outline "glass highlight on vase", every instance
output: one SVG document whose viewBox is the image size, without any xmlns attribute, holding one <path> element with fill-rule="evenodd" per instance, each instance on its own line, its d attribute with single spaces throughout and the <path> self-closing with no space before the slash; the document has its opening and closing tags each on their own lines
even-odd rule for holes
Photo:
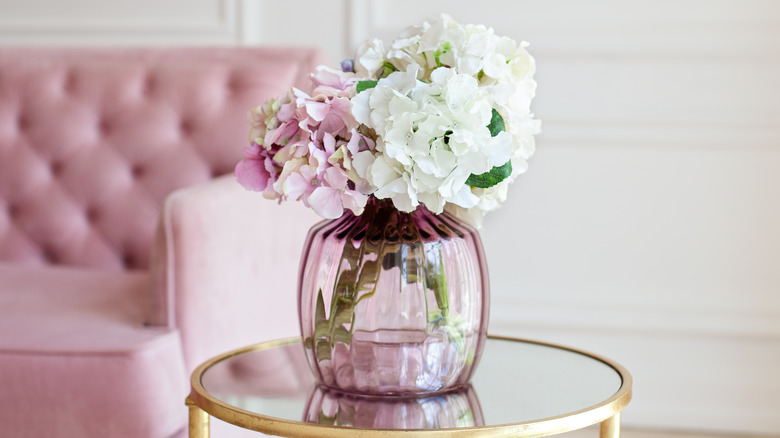
<svg viewBox="0 0 780 438">
<path fill-rule="evenodd" d="M 309 363 L 315 376 L 322 385 L 354 393 L 384 395 L 412 395 L 442 391 L 465 385 L 473 373 L 485 342 L 489 306 L 488 275 L 480 239 L 476 230 L 447 213 L 434 215 L 422 206 L 411 213 L 400 212 L 388 201 L 371 198 L 362 215 L 354 216 L 350 211 L 338 219 L 321 222 L 310 230 L 302 256 L 299 283 L 299 305 L 301 329 Z"/>
</svg>

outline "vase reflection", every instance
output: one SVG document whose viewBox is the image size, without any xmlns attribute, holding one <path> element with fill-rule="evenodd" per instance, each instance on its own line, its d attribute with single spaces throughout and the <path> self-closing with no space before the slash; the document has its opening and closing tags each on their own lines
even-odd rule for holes
<svg viewBox="0 0 780 438">
<path fill-rule="evenodd" d="M 390 397 L 362 396 L 331 389 L 318 385 L 313 388 L 307 402 L 304 414 L 304 422 L 371 429 L 433 429 L 478 426 L 484 425 L 484 420 L 478 398 L 473 388 L 469 385 L 453 391 L 426 396 L 406 397 Z"/>
</svg>

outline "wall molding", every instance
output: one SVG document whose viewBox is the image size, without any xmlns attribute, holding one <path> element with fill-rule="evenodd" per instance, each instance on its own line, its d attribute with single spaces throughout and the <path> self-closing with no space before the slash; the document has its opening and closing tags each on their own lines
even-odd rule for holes
<svg viewBox="0 0 780 438">
<path fill-rule="evenodd" d="M 351 58 L 358 46 L 368 39 L 373 37 L 372 33 L 376 24 L 368 18 L 373 16 L 373 1 L 357 0 L 347 0 L 345 9 L 347 14 L 345 21 L 347 24 L 347 31 L 344 38 L 343 45 L 343 50 L 346 57 Z"/>
<path fill-rule="evenodd" d="M 142 35 L 146 38 L 157 38 L 164 39 L 171 36 L 194 36 L 239 41 L 240 26 L 238 19 L 242 5 L 237 4 L 237 0 L 213 0 L 218 13 L 206 21 L 184 15 L 178 19 L 146 17 L 128 19 L 120 17 L 113 17 L 109 20 L 103 18 L 61 17 L 54 19 L 49 18 L 4 16 L 0 18 L 0 36 L 22 39 L 29 38 L 40 39 L 53 38 L 60 34 L 67 37 L 88 36 L 106 36 L 110 38 L 119 37 L 125 38 Z M 187 7 L 185 1 L 183 7 Z"/>
<path fill-rule="evenodd" d="M 584 146 L 588 143 L 596 143 L 602 145 L 624 145 L 642 147 L 667 147 L 671 146 L 712 147 L 721 146 L 739 148 L 777 148 L 777 140 L 780 136 L 780 126 L 761 123 L 741 123 L 733 120 L 720 123 L 688 121 L 684 120 L 655 120 L 651 121 L 617 120 L 609 120 L 601 118 L 584 118 L 576 120 L 539 116 L 542 120 L 542 132 L 538 138 L 539 142 L 548 145 L 578 143 Z"/>
<path fill-rule="evenodd" d="M 712 6 L 704 14 L 708 18 L 703 21 L 701 12 L 711 6 L 705 1 L 687 0 L 673 5 L 678 14 L 672 18 L 666 16 L 664 7 L 656 2 L 629 8 L 619 8 L 611 1 L 588 2 L 585 21 L 576 13 L 560 14 L 558 8 L 529 8 L 529 15 L 505 14 L 490 14 L 495 11 L 510 8 L 508 0 L 494 3 L 491 8 L 483 8 L 476 4 L 459 8 L 463 13 L 454 17 L 461 22 L 489 23 L 500 33 L 531 41 L 531 52 L 549 59 L 608 59 L 675 60 L 682 63 L 694 60 L 730 61 L 747 59 L 778 64 L 780 59 L 771 55 L 780 51 L 780 16 L 768 12 L 775 11 L 775 5 L 769 0 L 753 0 L 743 2 L 742 14 L 735 14 L 727 8 Z M 454 9 L 447 1 L 433 1 L 423 5 L 407 0 L 365 2 L 352 0 L 352 33 L 348 39 L 347 54 L 365 40 L 381 35 L 385 41 L 407 26 L 439 12 Z M 415 18 L 404 13 L 402 23 L 399 16 L 387 12 L 394 9 L 409 10 L 406 6 L 418 5 Z M 483 20 L 482 16 L 490 16 L 491 20 Z M 576 4 L 562 6 L 584 7 Z"/>
<path fill-rule="evenodd" d="M 502 304 L 491 308 L 491 326 L 502 332 L 521 332 L 530 328 L 542 330 L 579 330 L 604 333 L 618 332 L 645 335 L 673 335 L 765 339 L 780 341 L 780 312 L 769 310 L 761 312 L 747 309 L 735 310 L 731 309 L 681 308 L 656 304 L 633 305 L 588 301 L 578 303 L 538 300 L 528 300 L 513 296 L 503 295 L 492 299 Z"/>
</svg>

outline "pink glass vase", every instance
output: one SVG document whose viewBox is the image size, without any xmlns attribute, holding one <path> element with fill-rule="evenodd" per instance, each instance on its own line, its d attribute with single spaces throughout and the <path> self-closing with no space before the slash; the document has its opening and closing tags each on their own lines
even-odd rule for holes
<svg viewBox="0 0 780 438">
<path fill-rule="evenodd" d="M 447 213 L 434 215 L 422 206 L 411 213 L 399 212 L 389 200 L 378 200 L 372 197 L 361 216 L 348 212 L 338 219 L 321 222 L 310 229 L 302 256 L 299 283 L 299 306 L 301 330 L 310 367 L 320 384 L 347 392 L 378 395 L 413 395 L 443 391 L 465 385 L 473 374 L 485 342 L 489 307 L 488 275 L 480 238 L 475 229 Z"/>
</svg>

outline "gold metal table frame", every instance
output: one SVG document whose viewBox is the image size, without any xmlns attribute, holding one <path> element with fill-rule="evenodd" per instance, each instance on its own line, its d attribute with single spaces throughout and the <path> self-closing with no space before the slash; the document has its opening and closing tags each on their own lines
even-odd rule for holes
<svg viewBox="0 0 780 438">
<path fill-rule="evenodd" d="M 583 428 L 600 423 L 600 438 L 620 438 L 620 413 L 630 401 L 632 393 L 632 378 L 629 372 L 618 363 L 590 353 L 568 347 L 542 342 L 499 336 L 488 336 L 492 339 L 532 344 L 573 352 L 603 363 L 613 369 L 622 380 L 619 390 L 606 400 L 584 409 L 547 418 L 523 422 L 460 428 L 418 430 L 414 429 L 372 429 L 314 424 L 272 417 L 245 410 L 220 400 L 208 392 L 201 383 L 203 374 L 212 366 L 227 359 L 255 351 L 269 349 L 300 342 L 298 337 L 262 343 L 228 352 L 208 360 L 195 369 L 191 378 L 191 392 L 186 401 L 189 411 L 189 438 L 208 438 L 210 434 L 210 415 L 242 428 L 283 437 L 321 437 L 325 438 L 374 437 L 391 438 L 416 436 L 420 434 L 430 437 L 538 437 L 558 434 Z"/>
</svg>

